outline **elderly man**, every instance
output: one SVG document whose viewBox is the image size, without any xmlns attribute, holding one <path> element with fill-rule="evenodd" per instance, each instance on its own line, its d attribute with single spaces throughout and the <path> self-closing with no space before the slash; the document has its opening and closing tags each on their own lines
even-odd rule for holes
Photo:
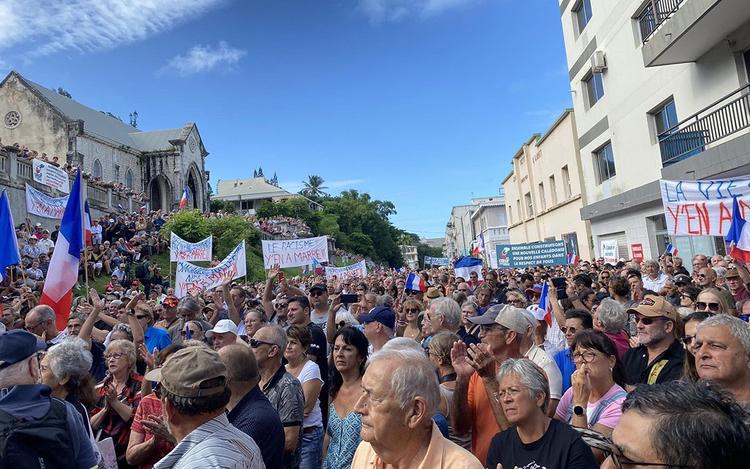
<svg viewBox="0 0 750 469">
<path fill-rule="evenodd" d="M 27 314 L 25 318 L 25 329 L 30 332 L 44 339 L 49 346 L 55 345 L 65 339 L 68 335 L 66 330 L 61 332 L 57 329 L 56 322 L 56 316 L 54 311 L 49 305 L 40 305 L 31 309 Z"/>
<path fill-rule="evenodd" d="M 182 333 L 185 329 L 185 325 L 191 321 L 199 321 L 204 331 L 209 331 L 213 327 L 210 323 L 198 318 L 202 317 L 201 308 L 201 304 L 193 296 L 186 296 L 180 300 L 176 307 L 179 320 L 167 330 L 173 343 L 182 343 Z"/>
<path fill-rule="evenodd" d="M 250 341 L 250 345 L 257 361 L 260 377 L 259 386 L 278 414 L 284 429 L 285 438 L 284 451 L 284 467 L 291 467 L 296 457 L 296 453 L 300 438 L 300 431 L 304 416 L 304 396 L 301 384 L 294 376 L 287 372 L 282 362 L 284 352 L 287 345 L 287 337 L 284 329 L 277 325 L 269 325 L 259 329 Z"/>
<path fill-rule="evenodd" d="M 237 342 L 238 332 L 237 326 L 229 319 L 222 319 L 217 322 L 213 329 L 206 332 L 206 337 L 213 340 L 213 348 L 217 351 L 226 346 Z"/>
<path fill-rule="evenodd" d="M 395 314 L 388 306 L 378 306 L 366 314 L 360 317 L 360 321 L 364 326 L 364 334 L 370 343 L 373 352 L 379 351 L 390 339 L 394 337 L 395 323 Z"/>
<path fill-rule="evenodd" d="M 278 414 L 259 386 L 260 374 L 255 356 L 251 349 L 241 344 L 231 344 L 220 349 L 219 354 L 227 369 L 229 386 L 231 391 L 231 397 L 227 406 L 229 422 L 250 436 L 258 444 L 267 468 L 283 468 L 283 457 L 285 440 L 283 427 Z"/>
<path fill-rule="evenodd" d="M 750 298 L 750 292 L 747 288 L 745 280 L 742 276 L 745 275 L 748 280 L 750 280 L 750 276 L 744 266 L 740 266 L 737 268 L 728 269 L 725 275 L 726 280 L 726 284 L 735 304 L 736 304 L 746 299 Z"/>
<path fill-rule="evenodd" d="M 710 267 L 703 267 L 694 274 L 695 279 L 695 283 L 702 289 L 716 287 L 716 283 L 717 277 L 716 273 L 714 269 Z"/>
<path fill-rule="evenodd" d="M 440 393 L 434 367 L 419 350 L 391 349 L 378 352 L 371 357 L 361 385 L 364 391 L 354 408 L 362 417 L 361 442 L 354 456 L 351 468 L 380 467 L 437 469 L 444 468 L 483 468 L 482 464 L 470 453 L 443 437 L 432 418 L 440 402 Z"/>
<path fill-rule="evenodd" d="M 0 432 L 3 436 L 3 466 L 20 468 L 35 467 L 52 467 L 96 468 L 98 461 L 81 415 L 73 405 L 62 400 L 51 397 L 51 389 L 45 385 L 40 385 L 41 371 L 37 353 L 45 349 L 46 345 L 31 333 L 21 330 L 15 330 L 0 334 L 0 411 L 5 415 L 0 423 Z"/>
<path fill-rule="evenodd" d="M 465 328 L 461 328 L 461 309 L 457 302 L 451 298 L 441 297 L 430 302 L 429 310 L 425 313 L 424 317 L 423 328 L 428 336 L 433 336 L 439 332 L 444 330 L 458 335 L 461 340 L 468 345 L 479 343 L 479 340 L 474 336 L 468 333 Z"/>
<path fill-rule="evenodd" d="M 698 469 L 745 469 L 750 458 L 750 428 L 746 423 L 747 416 L 739 405 L 724 392 L 713 386 L 685 381 L 649 386 L 638 386 L 625 400 L 622 407 L 623 413 L 611 436 L 614 444 L 613 453 L 603 464 L 601 468 L 614 469 L 639 465 L 659 467 L 680 467 Z M 625 464 L 636 460 L 639 464 Z"/>
<path fill-rule="evenodd" d="M 697 372 L 699 377 L 703 380 L 717 383 L 730 393 L 745 409 L 750 410 L 750 324 L 737 318 L 727 315 L 721 314 L 709 318 L 701 322 L 698 326 L 694 347 Z"/>
<path fill-rule="evenodd" d="M 628 310 L 629 315 L 634 313 L 636 324 L 639 346 L 626 351 L 622 359 L 625 371 L 625 384 L 630 389 L 637 384 L 650 384 L 661 383 L 681 379 L 685 351 L 680 342 L 676 340 L 677 314 L 675 307 L 668 302 L 664 297 L 652 295 L 646 295 L 644 299 L 636 306 Z"/>
<path fill-rule="evenodd" d="M 643 270 L 646 275 L 642 279 L 643 286 L 646 290 L 650 290 L 661 294 L 670 278 L 670 276 L 660 270 L 659 262 L 649 259 L 644 261 L 643 266 Z"/>
<path fill-rule="evenodd" d="M 144 377 L 149 380 L 158 382 L 163 414 L 170 431 L 178 443 L 175 448 L 155 465 L 154 469 L 225 468 L 265 468 L 260 451 L 253 439 L 229 423 L 225 410 L 231 395 L 227 380 L 227 369 L 216 352 L 205 347 L 187 347 L 172 354 L 160 369 L 153 370 Z"/>
</svg>

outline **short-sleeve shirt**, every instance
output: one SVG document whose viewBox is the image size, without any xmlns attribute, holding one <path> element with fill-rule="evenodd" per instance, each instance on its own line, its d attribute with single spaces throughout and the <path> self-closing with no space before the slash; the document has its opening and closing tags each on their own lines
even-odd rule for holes
<svg viewBox="0 0 750 469">
<path fill-rule="evenodd" d="M 630 385 L 643 384 L 654 384 L 668 382 L 680 379 L 682 375 L 684 359 L 684 351 L 683 347 L 679 342 L 675 340 L 668 349 L 649 363 L 648 352 L 646 346 L 642 345 L 638 347 L 629 349 L 624 355 L 622 359 L 625 370 L 625 383 Z"/>
<path fill-rule="evenodd" d="M 549 357 L 544 350 L 533 344 L 530 349 L 526 352 L 525 357 L 532 361 L 541 368 L 542 368 L 548 378 L 550 390 L 550 398 L 559 400 L 562 395 L 562 378 L 561 373 L 555 362 L 551 359 Z"/>
<path fill-rule="evenodd" d="M 596 424 L 600 424 L 613 430 L 619 421 L 622 415 L 622 410 L 621 406 L 625 399 L 626 395 L 625 391 L 619 385 L 614 384 L 607 393 L 598 400 L 587 405 L 587 417 L 590 427 Z M 572 414 L 573 400 L 573 389 L 569 388 L 565 393 L 560 401 L 556 411 L 556 416 L 564 421 L 567 421 L 567 416 Z M 592 418 L 594 414 L 602 404 L 606 404 L 606 407 L 598 412 L 600 416 L 596 422 L 592 422 Z M 618 397 L 613 399 L 619 393 Z"/>
<path fill-rule="evenodd" d="M 286 371 L 283 364 L 274 376 L 266 385 L 262 390 L 278 414 L 283 426 L 286 427 L 301 426 L 304 418 L 304 396 L 301 384 L 295 377 Z"/>
<path fill-rule="evenodd" d="M 468 405 L 471 412 L 472 432 L 472 453 L 481 461 L 486 460 L 489 447 L 494 435 L 498 433 L 500 430 L 493 412 L 486 389 L 482 380 L 477 373 L 474 373 L 470 379 L 468 391 Z"/>
<path fill-rule="evenodd" d="M 257 385 L 246 394 L 228 414 L 230 423 L 253 438 L 260 449 L 266 468 L 282 468 L 285 440 L 285 436 L 280 418 L 276 411 Z"/>
<path fill-rule="evenodd" d="M 142 398 L 134 414 L 131 430 L 144 435 L 144 442 L 152 439 L 155 436 L 142 425 L 142 421 L 147 420 L 148 416 L 158 417 L 162 417 L 162 408 L 160 399 L 155 396 L 156 395 L 152 393 Z M 155 463 L 165 456 L 174 448 L 174 444 L 163 439 L 159 439 L 157 443 L 157 450 L 153 457 L 139 465 L 139 469 L 151 469 Z"/>
<path fill-rule="evenodd" d="M 317 380 L 323 383 L 318 365 L 308 359 L 300 372 L 297 378 L 303 386 L 307 382 L 313 380 Z M 320 406 L 320 400 L 316 398 L 316 403 L 313 409 L 307 417 L 304 417 L 303 424 L 303 428 L 318 427 L 323 427 L 322 418 L 322 414 Z"/>
<path fill-rule="evenodd" d="M 573 362 L 571 350 L 569 348 L 558 352 L 554 356 L 554 360 L 561 373 L 562 385 L 562 389 L 563 393 L 571 388 L 571 380 L 572 374 L 576 369 L 575 363 Z"/>
<path fill-rule="evenodd" d="M 145 346 L 150 353 L 156 348 L 157 350 L 161 351 L 172 343 L 170 336 L 167 332 L 162 329 L 151 326 L 144 331 Z"/>
</svg>

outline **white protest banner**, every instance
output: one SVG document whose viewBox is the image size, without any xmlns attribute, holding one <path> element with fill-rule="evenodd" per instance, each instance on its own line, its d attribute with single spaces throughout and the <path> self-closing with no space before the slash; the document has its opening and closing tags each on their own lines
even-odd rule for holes
<svg viewBox="0 0 750 469">
<path fill-rule="evenodd" d="M 683 181 L 660 180 L 660 186 L 667 227 L 667 233 L 671 235 L 706 236 L 725 236 L 731 224 L 733 199 L 737 195 L 740 208 L 744 217 L 750 216 L 750 178 L 738 178 L 734 179 Z"/>
<path fill-rule="evenodd" d="M 62 219 L 68 200 L 69 196 L 59 197 L 51 197 L 26 183 L 26 204 L 28 213 L 47 218 L 58 219 Z"/>
<path fill-rule="evenodd" d="M 342 267 L 325 267 L 325 274 L 327 279 L 333 278 L 334 276 L 339 279 L 352 278 L 365 278 L 367 275 L 367 271 L 366 260 L 361 261 L 351 265 Z"/>
<path fill-rule="evenodd" d="M 64 193 L 70 193 L 68 174 L 62 169 L 58 167 L 40 160 L 36 159 L 32 160 L 33 170 L 33 180 Z"/>
<path fill-rule="evenodd" d="M 212 257 L 212 235 L 196 243 L 191 243 L 183 240 L 172 231 L 170 239 L 170 261 L 174 262 L 185 261 L 211 261 Z"/>
<path fill-rule="evenodd" d="M 600 257 L 603 257 L 604 261 L 613 264 L 617 262 L 618 246 L 617 239 L 612 239 L 608 240 L 602 240 L 600 244 Z"/>
<path fill-rule="evenodd" d="M 265 269 L 269 269 L 278 264 L 282 268 L 304 266 L 312 264 L 312 260 L 315 259 L 319 262 L 329 262 L 327 236 L 290 240 L 262 240 L 262 249 Z"/>
<path fill-rule="evenodd" d="M 426 268 L 428 265 L 435 266 L 446 266 L 450 265 L 450 259 L 446 257 L 438 257 L 424 256 L 423 264 Z"/>
<path fill-rule="evenodd" d="M 246 269 L 245 243 L 243 240 L 220 264 L 212 268 L 207 268 L 196 266 L 188 262 L 181 261 L 177 263 L 175 282 L 175 295 L 179 298 L 219 286 L 227 279 L 232 280 L 246 275 Z"/>
</svg>

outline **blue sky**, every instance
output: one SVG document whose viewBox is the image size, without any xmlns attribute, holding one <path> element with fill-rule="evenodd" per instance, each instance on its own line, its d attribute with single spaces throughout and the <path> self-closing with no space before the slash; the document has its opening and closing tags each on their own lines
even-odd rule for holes
<svg viewBox="0 0 750 469">
<path fill-rule="evenodd" d="M 63 0 L 25 0 L 0 0 L 0 73 L 14 69 L 44 86 L 65 88 L 81 103 L 119 115 L 127 122 L 129 112 L 138 110 L 141 130 L 176 127 L 195 120 L 210 154 L 206 162 L 214 189 L 217 180 L 247 177 L 260 165 L 268 177 L 275 171 L 284 186 L 294 191 L 309 174 L 321 175 L 333 193 L 352 188 L 395 203 L 398 213 L 392 219 L 395 225 L 429 238 L 443 236 L 450 209 L 475 197 L 496 195 L 502 179 L 509 173 L 511 156 L 532 133 L 545 131 L 563 109 L 571 105 L 557 1 L 545 0 L 137 0 Z"/>
</svg>

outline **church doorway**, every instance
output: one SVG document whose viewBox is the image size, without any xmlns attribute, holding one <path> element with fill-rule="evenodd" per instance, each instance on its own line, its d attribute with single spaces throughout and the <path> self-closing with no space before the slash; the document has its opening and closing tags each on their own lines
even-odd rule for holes
<svg viewBox="0 0 750 469">
<path fill-rule="evenodd" d="M 156 210 L 171 211 L 171 192 L 168 181 L 163 176 L 159 175 L 151 180 L 148 193 L 149 197 L 150 207 L 151 210 Z"/>
</svg>

